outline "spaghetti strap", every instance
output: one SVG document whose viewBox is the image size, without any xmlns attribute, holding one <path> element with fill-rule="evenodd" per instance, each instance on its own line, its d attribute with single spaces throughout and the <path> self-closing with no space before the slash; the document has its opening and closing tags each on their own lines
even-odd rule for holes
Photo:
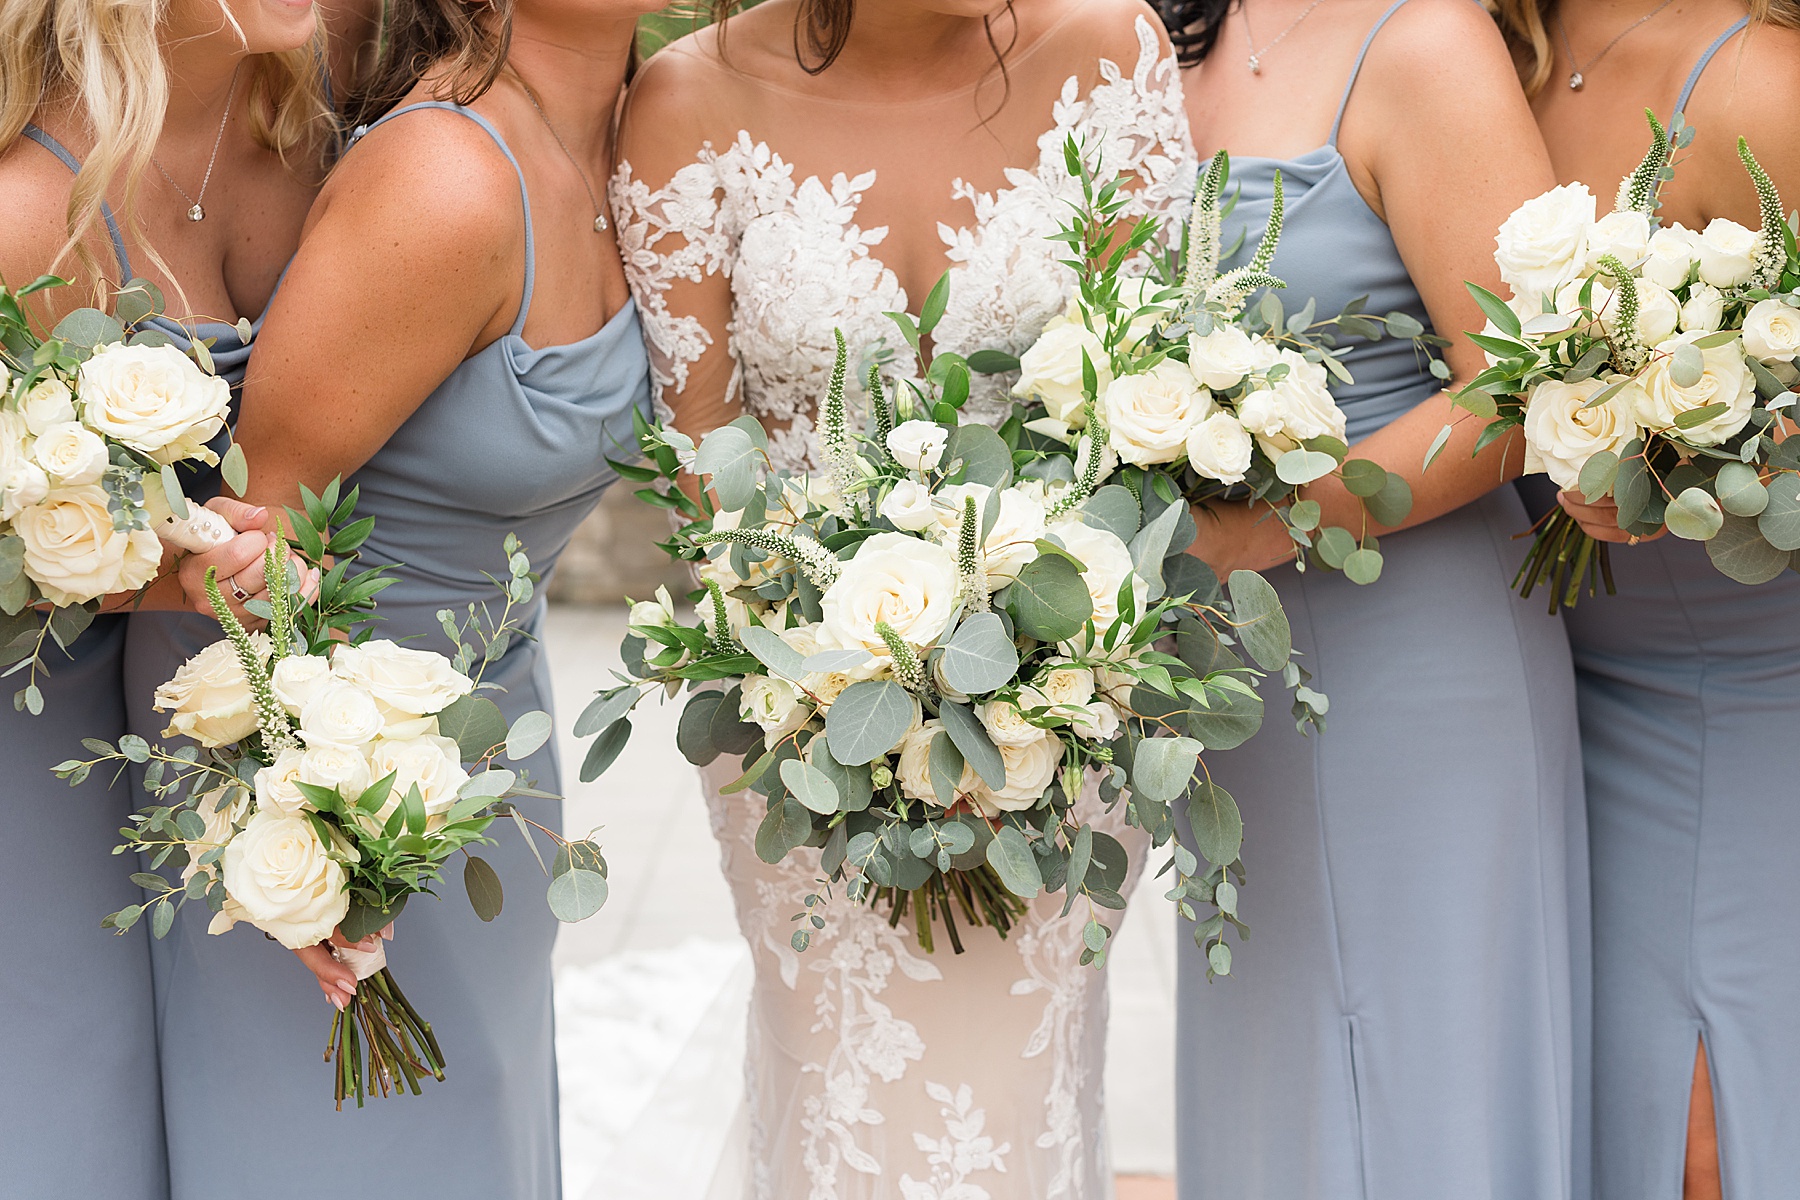
<svg viewBox="0 0 1800 1200">
<path fill-rule="evenodd" d="M 79 173 L 83 165 L 59 141 L 36 125 L 29 123 L 22 128 L 22 135 L 37 143 L 56 157 L 73 173 Z M 123 237 L 110 206 L 103 201 L 100 209 L 121 273 L 120 284 L 132 279 L 133 273 Z"/>
<path fill-rule="evenodd" d="M 1397 0 L 1384 12 L 1367 34 L 1355 60 L 1337 109 L 1327 145 L 1336 148 L 1342 119 L 1362 66 L 1373 40 L 1390 18 L 1408 1 Z"/>
<path fill-rule="evenodd" d="M 1716 54 L 1731 38 L 1747 27 L 1750 19 L 1747 14 L 1734 23 L 1711 43 L 1698 59 L 1680 91 L 1674 110 L 1676 116 L 1682 115 L 1701 76 Z"/>
<path fill-rule="evenodd" d="M 482 128 L 502 151 L 518 176 L 524 217 L 524 279 L 521 303 L 510 333 L 514 337 L 520 336 L 525 325 L 534 290 L 535 274 L 534 237 L 528 189 L 520 164 L 498 130 L 481 115 L 461 105 L 442 101 L 423 101 L 392 110 L 368 125 L 360 126 L 352 132 L 346 151 L 373 129 L 405 113 L 425 109 L 440 109 L 464 116 Z"/>
</svg>

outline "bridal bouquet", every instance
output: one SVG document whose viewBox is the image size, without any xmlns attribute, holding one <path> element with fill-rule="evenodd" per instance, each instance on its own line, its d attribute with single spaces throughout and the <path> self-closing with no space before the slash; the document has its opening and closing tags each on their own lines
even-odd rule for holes
<svg viewBox="0 0 1800 1200">
<path fill-rule="evenodd" d="M 380 937 L 414 894 L 434 892 L 455 854 L 463 854 L 462 882 L 478 917 L 490 921 L 502 910 L 502 885 L 491 865 L 473 853 L 498 815 L 509 814 L 529 840 L 531 825 L 507 798 L 543 794 L 498 761 L 523 759 L 541 747 L 552 732 L 548 714 L 530 711 L 508 725 L 495 703 L 477 694 L 481 670 L 519 631 L 509 619 L 513 604 L 528 601 L 536 578 L 515 539 L 507 538 L 506 606 L 491 630 L 472 613 L 466 625 L 451 611 L 440 614 L 457 650 L 454 659 L 348 630 L 367 616 L 373 596 L 390 581 L 383 568 L 349 575 L 344 557 L 325 574 L 316 603 L 305 606 L 288 574 L 286 545 L 271 548 L 265 560 L 271 600 L 253 602 L 268 631 L 250 633 L 230 611 L 210 574 L 207 590 L 227 635 L 192 658 L 156 692 L 156 710 L 171 714 L 166 734 L 192 743 L 169 751 L 130 734 L 115 745 L 84 742 L 97 758 L 60 763 L 55 772 L 77 784 L 102 762 L 144 764 L 145 785 L 163 801 L 133 816 L 116 851 L 149 855 L 149 869 L 132 877 L 151 897 L 106 917 L 102 923 L 123 933 L 148 912 L 153 935 L 166 936 L 181 905 L 198 900 L 213 911 L 213 935 L 246 921 L 291 950 L 314 946 L 338 933 L 350 944 L 375 936 L 374 950 L 333 947 L 360 980 L 355 996 L 335 1014 L 325 1057 L 334 1061 L 334 1099 L 407 1088 L 417 1095 L 421 1077 L 444 1078 L 444 1052 L 385 964 Z M 537 828 L 562 845 L 549 901 L 560 918 L 577 921 L 597 910 L 607 890 L 598 846 Z M 321 547 L 346 556 L 369 534 L 370 518 L 331 533 L 327 524 L 353 511 L 356 492 L 339 501 L 335 484 L 320 498 L 307 493 L 308 521 L 290 512 L 301 551 L 316 563 Z"/>
<path fill-rule="evenodd" d="M 1363 528 L 1322 527 L 1320 505 L 1301 496 L 1303 486 L 1336 475 L 1378 525 L 1397 526 L 1410 511 L 1413 496 L 1405 480 L 1372 462 L 1348 457 L 1345 415 L 1331 396 L 1330 383 L 1351 381 L 1339 335 L 1375 340 L 1386 334 L 1413 339 L 1440 379 L 1450 372 L 1427 348 L 1442 343 L 1405 312 L 1369 316 L 1355 302 L 1333 318 L 1318 320 L 1313 300 L 1289 316 L 1276 292 L 1285 284 L 1270 273 L 1284 219 L 1280 176 L 1275 179 L 1274 203 L 1258 248 L 1248 265 L 1219 273 L 1229 158 L 1221 151 L 1200 174 L 1181 265 L 1167 264 L 1147 278 L 1123 274 L 1136 251 L 1159 240 L 1155 221 L 1143 220 L 1129 236 L 1112 245 L 1125 198 L 1116 179 L 1097 184 L 1095 171 L 1072 141 L 1066 148 L 1069 170 L 1080 177 L 1085 195 L 1058 238 L 1074 252 L 1067 262 L 1081 283 L 1066 315 L 1052 321 L 1022 357 L 978 356 L 977 367 L 1021 372 L 1014 394 L 1031 404 L 1023 427 L 1037 438 L 1069 443 L 1077 430 L 1087 430 L 1135 493 L 1153 487 L 1165 498 L 1236 500 L 1264 507 L 1290 531 L 1301 571 L 1311 562 L 1363 584 L 1375 582 L 1382 568 L 1378 539 Z"/>
<path fill-rule="evenodd" d="M 742 754 L 743 775 L 723 790 L 756 795 L 766 807 L 755 851 L 773 864 L 805 845 L 821 850 L 822 890 L 807 898 L 792 944 L 805 950 L 832 884 L 910 924 L 928 951 L 938 924 L 959 953 L 963 924 L 1007 932 L 1041 891 L 1086 906 L 1084 962 L 1103 962 L 1111 931 L 1099 912 L 1120 909 L 1127 862 L 1121 843 L 1072 812 L 1089 780 L 1161 846 L 1173 833 L 1172 805 L 1185 797 L 1209 870 L 1177 845 L 1175 897 L 1191 919 L 1195 902 L 1221 910 L 1201 928 L 1216 971 L 1230 970 L 1224 925 L 1235 922 L 1241 820 L 1232 796 L 1209 780 L 1201 751 L 1233 748 L 1260 727 L 1263 706 L 1249 680 L 1279 670 L 1297 682 L 1287 622 L 1272 587 L 1254 572 L 1235 572 L 1224 591 L 1203 564 L 1185 554 L 1193 522 L 1180 498 L 1101 482 L 1108 469 L 1100 425 L 1036 444 L 1017 414 L 998 430 L 959 420 L 970 377 L 966 360 L 940 353 L 927 380 L 887 391 L 877 363 L 866 378 L 869 424 L 855 429 L 846 408 L 847 350 L 840 334 L 835 368 L 818 417 L 818 474 L 789 474 L 771 466 L 764 429 L 748 416 L 694 441 L 671 429 L 639 425 L 649 466 L 614 465 L 648 487 L 638 494 L 683 518 L 666 550 L 696 565 L 703 586 L 693 619 L 684 619 L 667 593 L 633 607 L 624 653 L 629 675 L 581 714 L 575 734 L 596 737 L 581 774 L 591 780 L 612 763 L 631 734 L 630 712 L 646 694 L 689 687 L 677 744 L 695 765 Z M 924 305 L 923 333 L 943 309 L 941 299 Z"/>
<path fill-rule="evenodd" d="M 1652 115 L 1653 144 L 1641 164 L 1622 181 L 1613 211 L 1596 219 L 1595 199 L 1582 184 L 1565 185 L 1527 202 L 1501 226 L 1496 261 L 1513 294 L 1509 302 L 1470 284 L 1490 323 L 1475 339 L 1491 363 L 1458 398 L 1458 404 L 1488 421 L 1479 446 L 1522 428 L 1529 471 L 1543 471 L 1562 489 L 1578 490 L 1590 501 L 1613 497 L 1621 530 L 1644 537 L 1664 528 L 1677 537 L 1704 542 L 1714 566 L 1740 583 L 1764 583 L 1789 568 L 1800 545 L 1800 442 L 1785 440 L 1786 418 L 1800 380 L 1800 264 L 1794 229 L 1773 184 L 1741 138 L 1738 152 L 1760 199 L 1761 229 L 1753 231 L 1721 217 L 1699 232 L 1657 223 L 1658 189 L 1671 176 L 1671 152 L 1691 141 L 1693 131 L 1679 123 L 1666 131 Z M 1524 595 L 1548 581 L 1552 611 L 1611 581 L 1607 552 L 1559 508 L 1544 521 L 1516 581 Z"/>
</svg>

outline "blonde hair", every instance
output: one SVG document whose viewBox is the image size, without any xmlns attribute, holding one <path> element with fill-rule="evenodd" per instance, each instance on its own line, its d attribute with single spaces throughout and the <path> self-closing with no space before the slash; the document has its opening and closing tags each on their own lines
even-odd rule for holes
<svg viewBox="0 0 1800 1200">
<path fill-rule="evenodd" d="M 1554 71 L 1554 54 L 1546 22 L 1554 11 L 1557 0 L 1483 0 L 1490 12 L 1494 15 L 1513 54 L 1521 81 L 1528 96 L 1535 97 L 1549 81 Z M 1800 30 L 1800 0 L 1747 0 L 1752 24 L 1766 23 Z"/>
<path fill-rule="evenodd" d="M 136 231 L 135 200 L 165 118 L 170 83 L 158 33 L 169 0 L 5 0 L 0 5 L 0 149 L 12 147 L 45 103 L 66 99 L 93 140 L 73 183 L 66 213 L 67 240 L 51 265 L 52 269 L 73 253 L 103 295 L 105 278 L 86 243 L 102 224 L 106 194 L 116 184 L 122 184 L 121 204 L 114 214 L 123 231 Z M 250 131 L 255 141 L 295 166 L 294 152 L 308 150 L 314 167 L 331 124 L 322 81 L 324 39 L 322 26 L 311 44 L 288 52 L 254 55 L 247 62 Z M 145 247 L 154 262 L 168 271 L 153 248 Z M 236 29 L 236 22 L 220 0 L 221 13 Z"/>
</svg>

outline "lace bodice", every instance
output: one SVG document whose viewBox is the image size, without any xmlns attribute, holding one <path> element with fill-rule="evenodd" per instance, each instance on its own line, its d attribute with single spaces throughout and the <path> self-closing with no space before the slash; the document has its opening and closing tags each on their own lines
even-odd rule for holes
<svg viewBox="0 0 1800 1200">
<path fill-rule="evenodd" d="M 882 258 L 891 228 L 866 221 L 864 211 L 885 184 L 876 168 L 802 174 L 777 145 L 745 128 L 721 148 L 708 141 L 695 159 L 655 186 L 624 161 L 610 187 L 628 273 L 644 322 L 664 415 L 677 408 L 694 363 L 723 338 L 733 363 L 725 394 L 770 427 L 776 465 L 796 467 L 808 461 L 811 417 L 833 364 L 833 329 L 841 329 L 863 367 L 879 356 L 897 378 L 918 373 L 918 358 L 885 312 L 917 311 L 918 304 Z M 1136 58 L 1126 66 L 1099 58 L 1091 88 L 1071 74 L 1054 96 L 1028 166 L 1003 166 L 998 186 L 985 187 L 958 173 L 946 182 L 937 233 L 950 273 L 949 304 L 932 337 L 935 348 L 964 354 L 987 347 L 1019 354 L 1068 301 L 1073 274 L 1058 262 L 1066 250 L 1049 240 L 1080 188 L 1066 169 L 1063 147 L 1070 134 L 1100 152 L 1103 168 L 1135 174 L 1134 212 L 1179 215 L 1191 190 L 1192 163 L 1178 74 L 1147 17 L 1135 19 Z M 713 276 L 730 281 L 730 317 L 721 330 L 670 299 L 676 285 Z M 1010 378 L 977 376 L 965 412 L 991 424 L 1004 417 Z"/>
</svg>

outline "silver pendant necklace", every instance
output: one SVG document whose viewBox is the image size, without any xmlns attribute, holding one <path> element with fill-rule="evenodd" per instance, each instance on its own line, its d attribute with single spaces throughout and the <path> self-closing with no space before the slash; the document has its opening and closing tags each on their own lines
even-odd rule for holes
<svg viewBox="0 0 1800 1200">
<path fill-rule="evenodd" d="M 1250 27 L 1247 7 L 1244 8 L 1244 27 L 1246 42 L 1249 52 L 1247 63 L 1248 68 L 1252 74 L 1260 75 L 1263 58 L 1271 51 L 1316 9 L 1325 0 L 1314 0 L 1278 35 L 1260 50 L 1255 46 Z"/>
<path fill-rule="evenodd" d="M 1596 65 L 1624 38 L 1669 6 L 1674 0 L 1663 0 L 1657 6 L 1630 24 L 1613 38 L 1585 64 L 1580 64 L 1576 58 L 1559 9 L 1554 17 L 1571 65 L 1571 73 L 1566 83 L 1570 90 L 1579 91 L 1584 87 L 1586 73 Z"/>
<path fill-rule="evenodd" d="M 242 65 L 241 58 L 234 70 L 229 87 L 226 101 L 209 159 L 197 195 L 191 196 L 179 185 L 157 159 L 153 155 L 151 161 L 169 184 L 189 205 L 185 215 L 190 222 L 197 223 L 205 219 L 205 213 L 202 201 L 213 171 L 231 111 L 236 85 Z"/>
<path fill-rule="evenodd" d="M 514 74 L 532 105 L 564 155 L 580 176 L 594 212 L 593 229 L 596 233 L 604 233 L 610 225 L 599 203 L 585 171 L 554 128 L 532 88 L 518 74 L 515 68 Z"/>
</svg>

